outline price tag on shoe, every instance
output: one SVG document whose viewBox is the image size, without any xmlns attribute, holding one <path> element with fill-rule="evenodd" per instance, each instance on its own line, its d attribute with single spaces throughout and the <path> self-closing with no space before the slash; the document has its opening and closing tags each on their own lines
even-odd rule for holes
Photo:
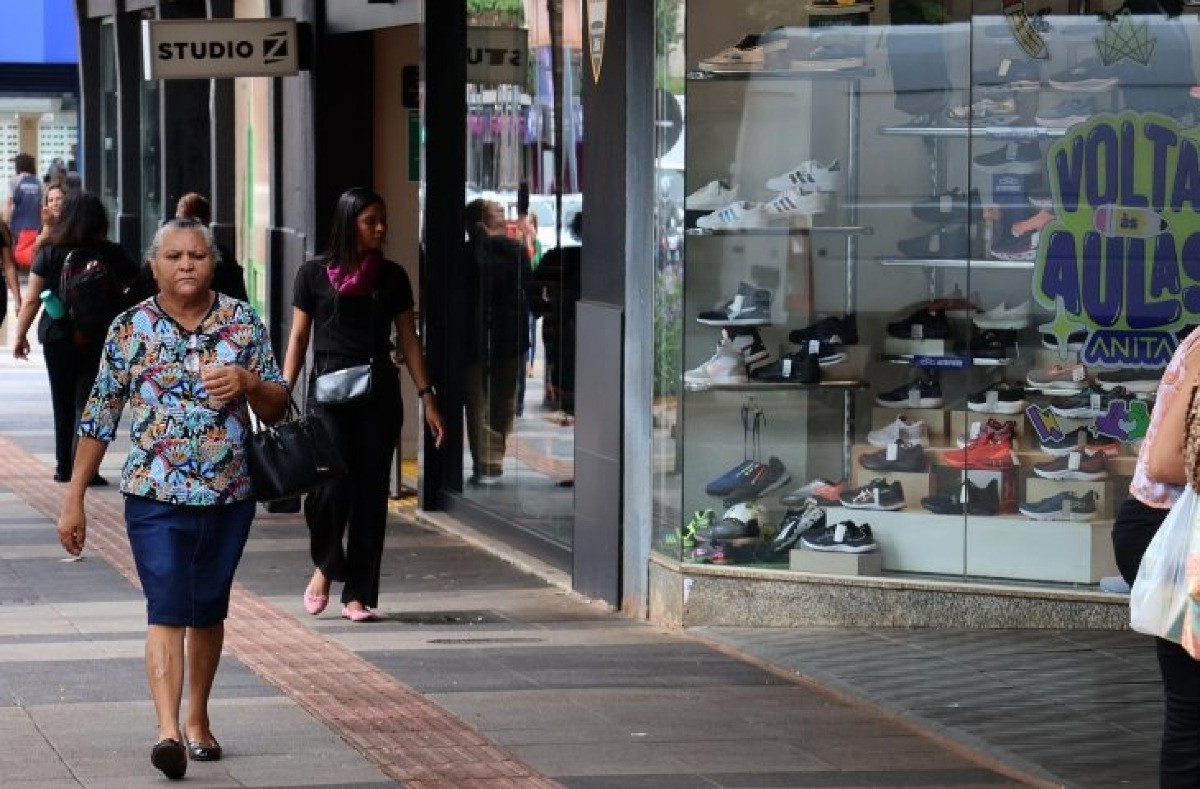
<svg viewBox="0 0 1200 789">
<path fill-rule="evenodd" d="M 887 444 L 885 458 L 888 461 L 894 461 L 898 458 L 899 442 L 894 441 Z"/>
</svg>

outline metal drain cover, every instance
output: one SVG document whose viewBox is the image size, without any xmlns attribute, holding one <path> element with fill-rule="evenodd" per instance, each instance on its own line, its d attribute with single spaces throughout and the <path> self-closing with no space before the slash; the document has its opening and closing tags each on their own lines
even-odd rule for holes
<svg viewBox="0 0 1200 789">
<path fill-rule="evenodd" d="M 469 611 L 438 611 L 416 612 L 390 612 L 378 618 L 384 621 L 406 624 L 427 625 L 461 625 L 494 624 L 508 622 L 505 618 L 493 611 L 483 610 L 471 610 Z"/>
</svg>

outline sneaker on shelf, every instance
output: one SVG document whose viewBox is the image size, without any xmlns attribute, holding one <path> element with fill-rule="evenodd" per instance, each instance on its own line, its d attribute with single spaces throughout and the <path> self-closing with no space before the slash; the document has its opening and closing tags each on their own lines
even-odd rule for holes
<svg viewBox="0 0 1200 789">
<path fill-rule="evenodd" d="M 973 76 L 973 84 L 977 89 L 994 90 L 1030 91 L 1039 89 L 1041 84 L 1039 69 L 1037 61 L 1026 59 L 1015 60 L 1008 58 L 1003 58 L 995 69 L 977 70 Z"/>
<path fill-rule="evenodd" d="M 911 421 L 904 415 L 900 415 L 892 422 L 878 429 L 870 431 L 867 435 L 868 442 L 873 446 L 882 448 L 894 442 L 903 441 L 910 444 L 928 447 L 930 443 L 927 426 L 924 421 Z"/>
<path fill-rule="evenodd" d="M 782 487 L 791 481 L 791 476 L 782 462 L 777 457 L 771 456 L 765 464 L 759 464 L 747 474 L 740 477 L 734 488 L 723 497 L 723 503 L 728 507 L 744 502 L 754 501 Z"/>
<path fill-rule="evenodd" d="M 957 287 L 953 296 L 939 298 L 928 302 L 927 309 L 944 311 L 947 317 L 968 320 L 979 311 L 978 303 L 980 299 L 978 291 L 974 292 L 971 299 L 964 298 Z"/>
<path fill-rule="evenodd" d="M 973 324 L 982 329 L 1007 330 L 1021 330 L 1030 324 L 1032 319 L 1032 309 L 1030 301 L 1026 301 L 1019 305 L 1010 308 L 1005 301 L 988 310 L 977 314 L 972 317 Z"/>
<path fill-rule="evenodd" d="M 701 229 L 716 230 L 767 228 L 767 218 L 759 204 L 742 201 L 735 201 L 720 209 L 697 219 L 696 226 Z"/>
<path fill-rule="evenodd" d="M 825 208 L 824 199 L 821 193 L 814 190 L 808 191 L 798 187 L 794 187 L 782 192 L 762 205 L 761 210 L 767 220 L 789 219 L 796 216 L 810 216 L 823 213 Z"/>
<path fill-rule="evenodd" d="M 1107 457 L 1103 452 L 1089 452 L 1086 448 L 1083 452 L 1074 451 L 1045 462 L 1033 465 L 1034 474 L 1047 479 L 1063 480 L 1100 481 L 1108 478 Z"/>
<path fill-rule="evenodd" d="M 890 336 L 901 339 L 925 340 L 930 339 L 949 339 L 951 335 L 951 327 L 946 313 L 942 310 L 921 306 L 903 320 L 887 323 L 887 332 Z"/>
<path fill-rule="evenodd" d="M 1104 454 L 1111 457 L 1120 453 L 1120 442 L 1107 436 L 1099 435 L 1093 436 L 1088 426 L 1082 426 L 1062 434 L 1060 438 L 1056 439 L 1051 437 L 1041 440 L 1040 445 L 1041 451 L 1052 456 L 1062 456 L 1075 452 L 1081 452 L 1085 451 Z"/>
<path fill-rule="evenodd" d="M 1011 261 L 1035 260 L 1040 238 L 1040 230 L 1033 230 L 1017 235 L 998 229 L 996 233 L 992 238 L 988 250 L 989 257 L 996 260 Z"/>
<path fill-rule="evenodd" d="M 834 71 L 861 68 L 865 64 L 862 49 L 851 46 L 832 42 L 819 44 L 803 57 L 792 61 L 792 70 L 805 72 L 814 71 Z"/>
<path fill-rule="evenodd" d="M 688 210 L 702 210 L 715 211 L 738 201 L 738 190 L 736 186 L 731 187 L 723 180 L 713 180 L 686 197 L 684 207 Z"/>
<path fill-rule="evenodd" d="M 982 434 L 989 432 L 1002 432 L 1006 431 L 1015 436 L 1016 422 L 1009 420 L 1003 422 L 993 417 L 989 417 L 985 422 L 970 422 L 967 432 L 956 437 L 955 442 L 956 446 L 961 449 L 974 441 Z"/>
<path fill-rule="evenodd" d="M 1094 377 L 1095 383 L 1107 392 L 1122 386 L 1126 391 L 1152 394 L 1156 392 L 1165 370 L 1161 368 L 1148 369 L 1140 368 L 1121 368 L 1123 369 L 1102 370 L 1095 373 Z"/>
<path fill-rule="evenodd" d="M 721 338 L 717 344 L 718 348 L 727 344 L 741 351 L 749 373 L 753 376 L 755 371 L 771 363 L 772 355 L 763 342 L 756 326 L 724 326 L 721 331 Z"/>
<path fill-rule="evenodd" d="M 725 496 L 734 489 L 742 478 L 750 473 L 756 466 L 761 465 L 757 460 L 744 459 L 706 485 L 705 492 L 712 496 Z"/>
<path fill-rule="evenodd" d="M 800 538 L 801 544 L 807 549 L 826 552 L 854 553 L 858 554 L 878 551 L 878 545 L 874 539 L 870 526 L 864 523 L 860 525 L 850 521 L 843 521 L 833 525 L 807 531 Z"/>
<path fill-rule="evenodd" d="M 967 196 L 958 187 L 943 193 L 920 200 L 913 204 L 911 211 L 914 217 L 921 221 L 932 224 L 963 224 L 968 221 L 970 206 Z"/>
<path fill-rule="evenodd" d="M 1084 97 L 1074 96 L 1065 98 L 1058 102 L 1052 107 L 1037 112 L 1035 116 L 1036 123 L 1046 128 L 1066 128 L 1087 121 L 1097 113 L 1094 97 Z"/>
<path fill-rule="evenodd" d="M 1066 92 L 1104 92 L 1117 86 L 1118 79 L 1111 67 L 1105 65 L 1097 58 L 1088 58 L 1074 66 L 1051 75 L 1048 80 L 1050 86 L 1058 90 Z"/>
<path fill-rule="evenodd" d="M 1011 97 L 999 99 L 984 98 L 979 99 L 968 105 L 954 106 L 946 109 L 946 118 L 948 122 L 957 125 L 1009 125 L 1017 121 L 1017 107 L 1015 99 Z"/>
<path fill-rule="evenodd" d="M 806 345 L 809 341 L 816 340 L 832 344 L 853 345 L 858 343 L 857 319 L 855 314 L 851 313 L 841 318 L 834 316 L 825 317 L 802 329 L 795 329 L 790 331 L 788 337 L 789 341 L 797 345 Z"/>
<path fill-rule="evenodd" d="M 898 250 L 908 258 L 919 259 L 961 259 L 969 257 L 969 239 L 966 225 L 943 225 L 921 235 L 901 240 L 897 243 Z"/>
<path fill-rule="evenodd" d="M 786 38 L 749 34 L 744 37 L 736 44 L 700 61 L 698 65 L 701 70 L 715 73 L 753 71 L 762 70 L 768 51 L 774 52 L 786 50 L 787 44 Z"/>
<path fill-rule="evenodd" d="M 951 468 L 972 470 L 997 469 L 1009 468 L 1016 465 L 1013 449 L 1013 438 L 1015 434 L 1015 422 L 1005 422 L 1001 430 L 993 427 L 994 419 L 989 422 L 979 434 L 962 448 L 948 450 L 943 453 L 942 460 L 943 464 Z"/>
<path fill-rule="evenodd" d="M 1011 415 L 1020 414 L 1026 408 L 1025 390 L 1023 385 L 1000 381 L 970 395 L 967 404 L 970 411 L 985 413 L 997 413 Z"/>
<path fill-rule="evenodd" d="M 924 450 L 921 446 L 901 441 L 897 441 L 876 452 L 864 454 L 859 457 L 859 464 L 865 469 L 873 471 L 908 472 L 922 472 L 928 469 L 928 459 Z"/>
<path fill-rule="evenodd" d="M 1089 378 L 1087 368 L 1081 363 L 1065 365 L 1056 364 L 1046 368 L 1032 370 L 1027 374 L 1026 383 L 1031 387 L 1047 392 L 1076 392 L 1088 385 Z"/>
<path fill-rule="evenodd" d="M 777 361 L 771 362 L 750 372 L 751 380 L 764 383 L 782 383 L 815 384 L 821 381 L 820 362 L 818 355 L 802 352 L 786 354 Z"/>
<path fill-rule="evenodd" d="M 708 325 L 731 326 L 754 326 L 767 325 L 771 323 L 770 307 L 772 295 L 769 290 L 757 287 L 749 283 L 741 282 L 733 298 L 714 310 L 702 312 L 697 317 L 698 322 Z"/>
<path fill-rule="evenodd" d="M 723 346 L 705 363 L 684 373 L 684 383 L 691 388 L 699 389 L 715 385 L 743 384 L 749 381 L 744 359 L 741 351 L 731 346 Z"/>
<path fill-rule="evenodd" d="M 958 490 L 952 493 L 923 497 L 920 502 L 923 508 L 935 514 L 952 515 L 970 515 L 993 516 L 999 514 L 1000 509 L 998 481 L 994 480 L 982 487 L 976 485 L 967 477 Z"/>
<path fill-rule="evenodd" d="M 1133 400 L 1132 396 L 1123 387 L 1115 387 L 1107 392 L 1094 384 L 1072 395 L 1064 395 L 1053 399 L 1049 407 L 1052 413 L 1060 417 L 1068 418 L 1089 419 L 1102 416 L 1108 412 L 1111 402 L 1115 400 Z"/>
<path fill-rule="evenodd" d="M 1066 344 L 1062 345 L 1054 335 L 1042 333 L 1041 338 L 1043 347 L 1049 350 L 1055 350 L 1078 351 L 1082 350 L 1089 336 L 1087 332 L 1073 332 L 1068 335 Z"/>
<path fill-rule="evenodd" d="M 1014 347 L 1017 342 L 1017 332 L 1010 330 L 976 330 L 972 334 L 968 344 L 960 346 L 974 358 L 1003 359 L 1007 357 L 1009 348 Z"/>
<path fill-rule="evenodd" d="M 842 170 L 837 159 L 826 165 L 816 160 L 805 161 L 788 171 L 775 176 L 766 181 L 766 188 L 778 192 L 782 192 L 795 188 L 807 191 L 836 192 L 841 188 Z"/>
<path fill-rule="evenodd" d="M 944 403 L 940 382 L 928 376 L 924 376 L 914 381 L 897 387 L 889 391 L 883 392 L 876 397 L 876 403 L 881 406 L 891 408 L 941 408 Z"/>
<path fill-rule="evenodd" d="M 1064 491 L 1035 502 L 1022 503 L 1019 507 L 1020 513 L 1032 519 L 1039 520 L 1074 521 L 1089 521 L 1097 514 L 1097 494 L 1093 490 L 1081 495 L 1068 491 Z"/>
<path fill-rule="evenodd" d="M 786 555 L 797 543 L 802 536 L 811 530 L 825 528 L 826 516 L 824 509 L 813 499 L 808 499 L 801 508 L 788 510 L 780 522 L 774 538 L 759 548 L 757 559 L 769 561 L 779 559 Z"/>
<path fill-rule="evenodd" d="M 843 506 L 854 509 L 870 509 L 894 511 L 904 509 L 905 503 L 903 488 L 899 481 L 889 482 L 884 478 L 877 478 L 863 486 L 848 490 L 841 496 L 840 501 Z"/>
<path fill-rule="evenodd" d="M 746 544 L 736 544 L 725 541 L 715 541 L 710 543 L 703 543 L 696 546 L 688 557 L 690 562 L 704 564 L 731 565 L 745 564 L 754 561 L 757 542 L 752 540 Z"/>
<path fill-rule="evenodd" d="M 692 549 L 700 540 L 697 535 L 701 530 L 710 528 L 715 521 L 715 512 L 711 509 L 707 508 L 694 511 L 687 524 L 685 524 L 678 534 L 667 535 L 666 545 L 678 545 L 685 549 Z"/>
<path fill-rule="evenodd" d="M 837 506 L 840 502 L 840 498 L 846 489 L 846 480 L 832 481 L 822 478 L 816 478 L 781 497 L 780 502 L 787 506 L 794 506 L 802 504 L 808 499 L 812 499 L 817 503 L 824 506 Z"/>
<path fill-rule="evenodd" d="M 752 502 L 734 504 L 728 508 L 720 519 L 697 531 L 697 539 L 704 542 L 714 542 L 719 541 L 735 544 L 759 543 L 763 538 L 767 527 L 766 512 L 760 505 Z"/>
<path fill-rule="evenodd" d="M 1007 143 L 992 151 L 975 156 L 972 162 L 981 169 L 998 173 L 1034 175 L 1042 171 L 1043 165 L 1041 150 L 1037 142 L 1014 142 Z"/>
<path fill-rule="evenodd" d="M 848 356 L 841 345 L 817 340 L 809 340 L 798 352 L 817 356 L 820 367 L 832 366 L 844 361 Z"/>
</svg>

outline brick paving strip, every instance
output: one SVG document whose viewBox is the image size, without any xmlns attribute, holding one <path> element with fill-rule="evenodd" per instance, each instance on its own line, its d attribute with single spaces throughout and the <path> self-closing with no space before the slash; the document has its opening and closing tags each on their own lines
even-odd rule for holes
<svg viewBox="0 0 1200 789">
<path fill-rule="evenodd" d="M 248 668 L 277 687 L 390 776 L 411 789 L 433 789 L 437 787 L 486 787 L 490 789 L 551 789 L 561 785 L 541 775 L 489 741 L 471 727 L 341 645 L 298 623 L 291 615 L 234 583 L 224 646 Z M 56 521 L 64 488 L 52 480 L 52 469 L 9 440 L 0 437 L 0 480 L 31 506 Z M 86 550 L 105 561 L 140 589 L 140 585 L 126 535 L 122 510 L 104 497 L 89 493 L 87 504 L 88 522 Z"/>
</svg>

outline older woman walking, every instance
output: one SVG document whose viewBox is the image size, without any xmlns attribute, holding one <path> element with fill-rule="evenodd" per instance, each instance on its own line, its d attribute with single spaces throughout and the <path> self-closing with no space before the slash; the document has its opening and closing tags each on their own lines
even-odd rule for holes
<svg viewBox="0 0 1200 789">
<path fill-rule="evenodd" d="M 232 582 L 256 507 L 243 444 L 248 434 L 248 406 L 269 423 L 284 414 L 289 395 L 262 322 L 250 305 L 210 290 L 216 263 L 211 233 L 197 220 L 170 219 L 159 229 L 146 256 L 160 293 L 116 317 L 106 337 L 100 369 L 83 412 L 73 474 L 58 525 L 59 539 L 69 554 L 79 555 L 86 539 L 85 492 L 114 436 L 122 409 L 128 404 L 131 446 L 121 477 L 128 537 L 147 602 L 146 670 L 158 720 L 157 741 L 151 752 L 151 763 L 171 779 L 183 778 L 189 760 L 214 761 L 223 753 L 210 728 L 208 702 L 222 648 Z M 179 719 L 186 667 L 189 700 L 182 728 Z"/>
</svg>

